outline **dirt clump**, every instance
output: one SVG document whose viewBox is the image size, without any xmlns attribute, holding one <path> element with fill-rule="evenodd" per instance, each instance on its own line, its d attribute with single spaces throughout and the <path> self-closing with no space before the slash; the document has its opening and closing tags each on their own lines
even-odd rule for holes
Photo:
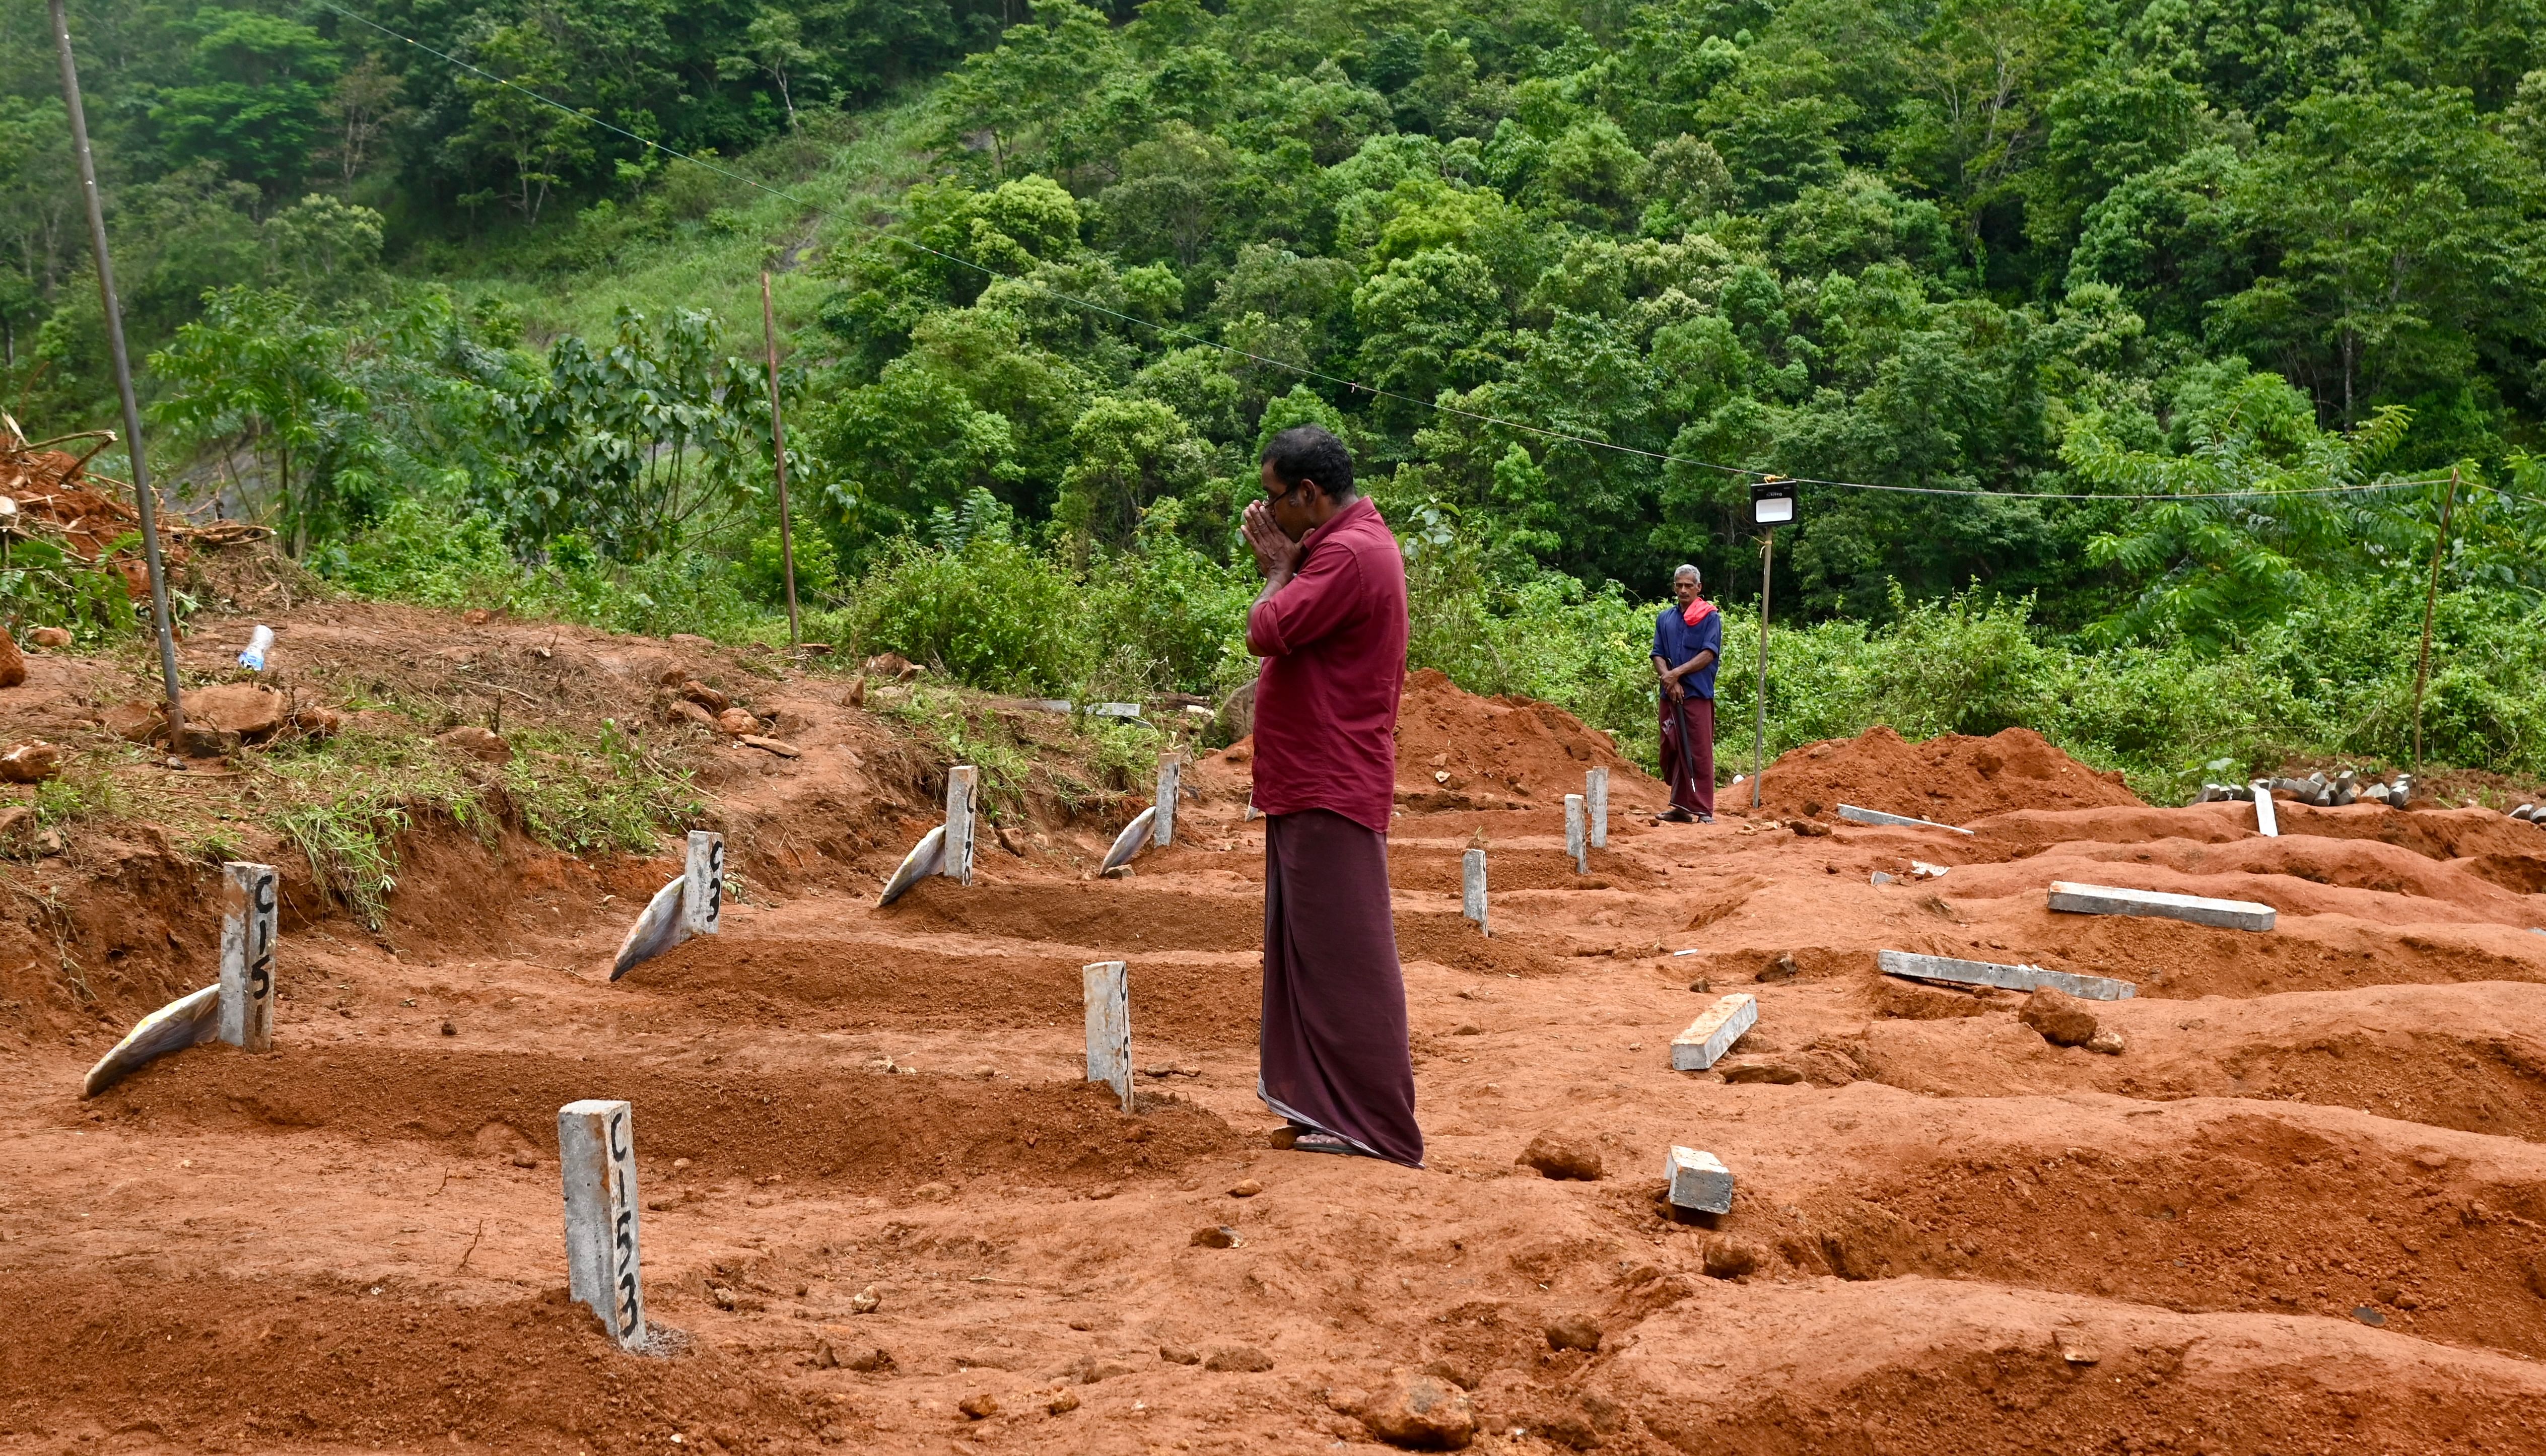
<svg viewBox="0 0 2546 1456">
<path fill-rule="evenodd" d="M 1851 739 L 1831 739 L 1795 748 L 1780 756 L 1761 776 L 1762 809 L 1776 816 L 1832 814 L 1840 804 L 1954 824 L 2012 811 L 2144 806 L 2118 773 L 2092 771 L 2027 728 L 2011 728 L 1987 737 L 1948 733 L 1919 742 L 1908 742 L 1890 728 L 1878 726 Z"/>
<path fill-rule="evenodd" d="M 1534 1137 L 1515 1162 L 1530 1167 L 1549 1179 L 1594 1181 L 1601 1178 L 1603 1171 L 1602 1157 L 1597 1148 L 1586 1141 L 1552 1132 L 1543 1132 Z"/>
<path fill-rule="evenodd" d="M 2045 985 L 2032 991 L 2018 1012 L 2020 1021 L 2038 1031 L 2050 1044 L 2066 1047 L 2083 1046 L 2097 1036 L 2099 1029 L 2098 1019 L 2085 1001 Z"/>
</svg>

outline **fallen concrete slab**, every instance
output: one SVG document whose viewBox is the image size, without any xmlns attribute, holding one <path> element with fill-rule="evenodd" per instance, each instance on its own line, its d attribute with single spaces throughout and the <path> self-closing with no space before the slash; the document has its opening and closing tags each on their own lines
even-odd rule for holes
<svg viewBox="0 0 2546 1456">
<path fill-rule="evenodd" d="M 2054 881 L 2049 890 L 2048 907 L 2055 911 L 2091 914 L 2114 914 L 2164 917 L 2217 927 L 2262 932 L 2274 929 L 2277 911 L 2262 903 Z"/>
<path fill-rule="evenodd" d="M 651 897 L 613 958 L 610 980 L 616 982 L 638 965 L 667 952 L 692 937 L 685 909 L 689 880 L 686 874 L 667 883 Z M 897 871 L 895 884 L 887 887 L 885 903 L 906 887 Z M 923 840 L 921 849 L 931 848 L 933 839 Z M 914 850 L 911 858 L 917 858 L 921 850 Z M 905 859 L 905 872 L 912 860 Z M 931 830 L 932 837 L 942 831 Z"/>
<path fill-rule="evenodd" d="M 1727 1166 L 1711 1153 L 1673 1146 L 1666 1156 L 1667 1199 L 1673 1206 L 1691 1211 L 1719 1214 L 1730 1213 L 1735 1181 Z"/>
<path fill-rule="evenodd" d="M 149 1013 L 91 1069 L 84 1079 L 82 1097 L 95 1097 L 149 1060 L 216 1038 L 220 1006 L 220 986 L 216 982 Z"/>
<path fill-rule="evenodd" d="M 1673 1039 L 1670 1045 L 1670 1066 L 1677 1071 L 1703 1071 L 1711 1068 L 1757 1019 L 1756 997 L 1742 992 L 1724 996 Z"/>
<path fill-rule="evenodd" d="M 1921 827 L 1947 830 L 1971 836 L 1974 830 L 1909 816 L 1895 814 L 1841 803 L 1835 810 L 1840 816 L 1855 822 L 1880 826 Z"/>
<path fill-rule="evenodd" d="M 914 847 L 883 888 L 877 902 L 879 908 L 891 903 L 920 880 L 939 873 L 943 862 L 947 826 L 941 823 L 928 831 Z"/>
<path fill-rule="evenodd" d="M 1878 964 L 1883 973 L 1907 979 L 2026 991 L 2048 987 L 2084 999 L 2117 1000 L 2136 996 L 2136 984 L 2122 980 L 2056 972 L 2029 965 L 2006 965 L 1888 950 L 1878 951 Z"/>
</svg>

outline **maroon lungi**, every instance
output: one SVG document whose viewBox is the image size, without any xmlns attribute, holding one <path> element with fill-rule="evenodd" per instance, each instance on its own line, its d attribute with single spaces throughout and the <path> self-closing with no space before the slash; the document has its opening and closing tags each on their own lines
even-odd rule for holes
<svg viewBox="0 0 2546 1456">
<path fill-rule="evenodd" d="M 1713 744 L 1715 732 L 1715 701 L 1691 693 L 1675 704 L 1665 692 L 1659 700 L 1660 734 L 1659 761 L 1664 779 L 1670 785 L 1672 806 L 1692 813 L 1713 815 L 1715 787 Z"/>
<path fill-rule="evenodd" d="M 1424 1145 L 1415 1115 L 1404 987 L 1394 935 L 1384 835 L 1331 811 L 1311 810 L 1267 816 L 1266 905 L 1259 1095 L 1275 1113 L 1304 1126 L 1330 1133 L 1389 1160 L 1420 1167 Z"/>
</svg>

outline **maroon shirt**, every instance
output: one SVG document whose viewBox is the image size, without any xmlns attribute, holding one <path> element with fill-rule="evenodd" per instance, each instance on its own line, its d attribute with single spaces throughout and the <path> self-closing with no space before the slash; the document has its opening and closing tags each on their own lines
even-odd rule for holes
<svg viewBox="0 0 2546 1456">
<path fill-rule="evenodd" d="M 1357 497 L 1303 539 L 1304 553 L 1294 579 L 1249 612 L 1248 649 L 1264 658 L 1254 705 L 1253 803 L 1266 815 L 1326 809 L 1386 835 L 1394 800 L 1396 759 L 1394 733 L 1405 668 L 1408 629 L 1403 560 L 1398 544 L 1372 502 Z"/>
</svg>

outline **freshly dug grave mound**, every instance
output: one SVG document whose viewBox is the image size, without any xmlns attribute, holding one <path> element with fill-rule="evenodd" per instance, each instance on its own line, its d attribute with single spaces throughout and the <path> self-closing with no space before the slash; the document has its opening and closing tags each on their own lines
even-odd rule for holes
<svg viewBox="0 0 2546 1456">
<path fill-rule="evenodd" d="M 665 1022 L 691 1025 L 703 1016 L 728 1026 L 834 1027 L 881 1023 L 896 1028 L 1079 1030 L 1083 1025 L 1082 957 L 1023 953 L 982 956 L 886 942 L 825 937 L 766 937 L 729 930 L 717 937 L 695 939 L 628 974 L 623 987 L 666 994 Z M 1192 1046 L 1242 1046 L 1255 1041 L 1261 1001 L 1260 962 L 1250 957 L 1218 962 L 1164 959 L 1130 956 L 1135 1026 L 1143 1039 Z"/>
<path fill-rule="evenodd" d="M 670 1428 L 733 1448 L 776 1431 L 806 1449 L 826 1418 L 767 1373 L 700 1341 L 674 1359 L 633 1358 L 614 1349 L 589 1312 L 567 1301 L 561 1268 L 552 1292 L 467 1305 L 406 1280 L 376 1287 L 163 1274 L 112 1266 L 14 1271 L 11 1330 L 0 1355 L 0 1437 L 42 1430 L 46 1449 L 70 1449 L 73 1439 L 113 1444 L 185 1430 L 189 1449 L 272 1450 L 297 1445 L 335 1449 L 443 1448 L 466 1428 L 472 1448 L 605 1452 L 665 1449 Z"/>
<path fill-rule="evenodd" d="M 648 1163 L 690 1158 L 695 1179 L 781 1174 L 795 1181 L 830 1181 L 861 1189 L 899 1188 L 948 1177 L 1011 1170 L 1067 1187 L 1172 1173 L 1194 1159 L 1237 1147 L 1237 1135 L 1217 1116 L 1184 1101 L 1145 1097 L 1142 1116 L 1122 1115 L 1110 1089 L 1094 1082 L 1036 1083 L 850 1071 L 813 1074 L 668 1064 L 609 1065 L 561 1055 L 368 1047 L 264 1058 L 212 1046 L 160 1064 L 89 1105 L 111 1119 L 131 1118 L 143 1127 L 316 1131 L 357 1141 L 415 1140 L 464 1149 L 493 1141 L 554 1159 L 556 1109 L 581 1097 L 625 1098 L 634 1105 L 640 1159 Z"/>
<path fill-rule="evenodd" d="M 1914 744 L 1879 725 L 1854 738 L 1825 740 L 1787 751 L 1761 775 L 1763 808 L 1773 814 L 1832 814 L 1840 803 L 1955 824 L 2009 811 L 2144 806 L 2117 772 L 2098 772 L 2074 759 L 2028 728 L 2012 728 L 1987 737 L 1948 733 Z"/>
<path fill-rule="evenodd" d="M 1259 896 L 1212 895 L 1148 888 L 1121 881 L 977 883 L 967 889 L 941 877 L 928 877 L 874 918 L 898 933 L 972 933 L 1103 950 L 1107 959 L 1129 959 L 1142 952 L 1161 950 L 1230 951 L 1260 949 L 1264 909 Z"/>
<path fill-rule="evenodd" d="M 1396 736 L 1399 794 L 1418 799 L 1444 794 L 1489 801 L 1561 804 L 1564 795 L 1583 793 L 1585 769 L 1609 768 L 1612 812 L 1625 804 L 1660 806 L 1665 790 L 1618 752 L 1610 736 L 1552 704 L 1516 696 L 1486 698 L 1466 692 L 1436 669 L 1410 673 L 1404 688 Z"/>
<path fill-rule="evenodd" d="M 1407 813 L 1471 810 L 1516 810 L 1561 805 L 1565 795 L 1584 793 L 1586 769 L 1608 768 L 1612 814 L 1663 806 L 1667 790 L 1619 753 L 1610 736 L 1552 704 L 1517 696 L 1482 697 L 1463 690 L 1436 669 L 1410 673 L 1403 690 L 1397 729 L 1397 795 Z M 1253 745 L 1250 735 L 1200 761 L 1192 780 L 1204 793 L 1242 798 L 1250 785 Z"/>
</svg>

